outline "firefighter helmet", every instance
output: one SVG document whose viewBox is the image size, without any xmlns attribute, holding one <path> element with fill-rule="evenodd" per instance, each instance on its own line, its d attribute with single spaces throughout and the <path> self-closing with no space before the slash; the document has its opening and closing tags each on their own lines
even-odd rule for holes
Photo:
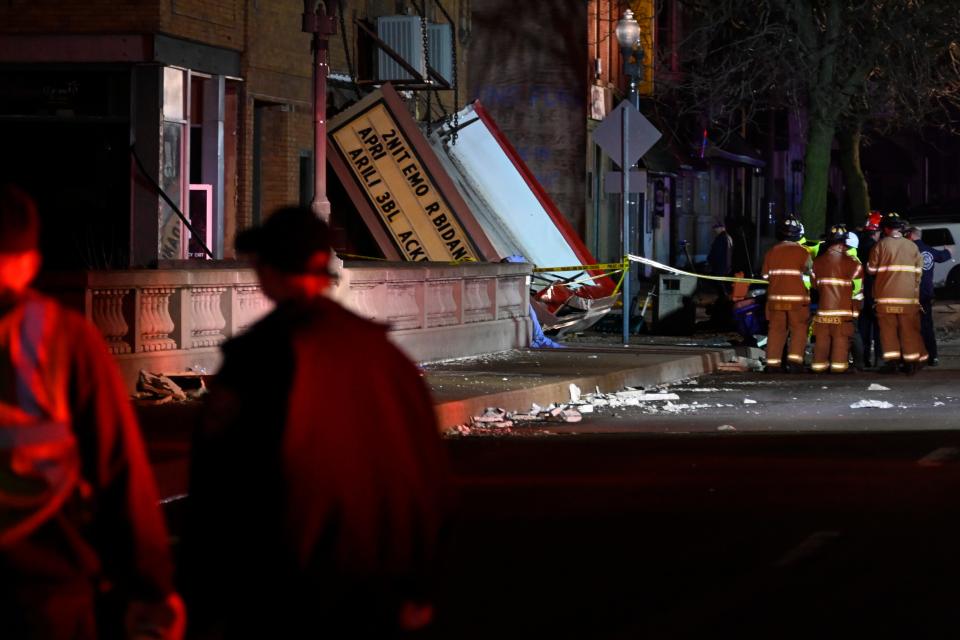
<svg viewBox="0 0 960 640">
<path fill-rule="evenodd" d="M 795 241 L 803 237 L 804 231 L 803 226 L 794 216 L 789 216 L 780 222 L 777 228 L 777 234 L 782 239 Z"/>
<path fill-rule="evenodd" d="M 906 222 L 895 212 L 890 212 L 884 216 L 880 223 L 880 227 L 885 230 L 894 230 L 901 231 L 906 227 Z"/>
<path fill-rule="evenodd" d="M 846 244 L 848 233 L 846 226 L 842 224 L 832 226 L 827 235 L 827 244 Z"/>
<path fill-rule="evenodd" d="M 875 231 L 879 229 L 879 225 L 883 217 L 879 211 L 871 211 L 868 216 L 867 220 L 864 226 L 864 229 L 870 231 Z"/>
</svg>

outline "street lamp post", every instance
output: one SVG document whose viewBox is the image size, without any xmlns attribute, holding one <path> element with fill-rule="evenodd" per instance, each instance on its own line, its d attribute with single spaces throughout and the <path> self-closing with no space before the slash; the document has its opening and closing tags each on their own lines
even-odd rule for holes
<svg viewBox="0 0 960 640">
<path fill-rule="evenodd" d="M 638 83 L 643 79 L 643 65 L 644 53 L 640 40 L 640 27 L 631 9 L 626 9 L 623 16 L 618 22 L 616 28 L 616 36 L 620 47 L 623 63 L 623 73 L 627 79 L 628 99 L 635 107 L 639 108 L 639 102 Z"/>
<path fill-rule="evenodd" d="M 314 151 L 314 191 L 311 207 L 312 211 L 325 222 L 329 222 L 330 206 L 326 191 L 326 93 L 328 69 L 328 54 L 329 36 L 336 34 L 336 12 L 328 13 L 326 3 L 322 1 L 312 0 L 304 0 L 302 31 L 312 34 L 313 72 Z"/>
<path fill-rule="evenodd" d="M 618 22 L 616 28 L 616 36 L 622 53 L 624 74 L 628 83 L 628 99 L 634 107 L 639 107 L 637 80 L 643 54 L 640 45 L 640 28 L 631 9 L 626 9 L 623 16 Z M 628 165 L 629 109 L 623 109 L 621 113 L 622 120 L 621 153 L 621 192 L 622 202 L 621 225 L 622 245 L 624 260 L 630 252 L 630 169 Z M 622 332 L 624 345 L 629 344 L 630 324 L 630 307 L 632 300 L 630 293 L 631 275 L 626 262 L 627 271 L 624 275 L 622 288 L 623 320 Z M 638 224 L 640 235 L 640 255 L 643 255 L 643 219 L 641 211 Z M 636 62 L 632 61 L 636 55 Z"/>
</svg>

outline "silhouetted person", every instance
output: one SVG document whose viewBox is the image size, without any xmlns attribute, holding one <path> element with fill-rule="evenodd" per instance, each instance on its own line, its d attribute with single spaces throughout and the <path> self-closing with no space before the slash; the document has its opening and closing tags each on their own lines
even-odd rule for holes
<svg viewBox="0 0 960 640">
<path fill-rule="evenodd" d="M 921 331 L 925 347 L 929 355 L 928 365 L 933 366 L 939 366 L 938 350 L 934 325 L 932 304 L 934 299 L 934 289 L 933 280 L 935 264 L 945 262 L 951 259 L 952 255 L 948 249 L 937 249 L 929 246 L 922 239 L 922 230 L 916 227 L 911 227 L 905 231 L 905 237 L 915 242 L 923 260 L 922 273 L 920 285 L 919 298 L 922 311 L 921 316 Z"/>
<path fill-rule="evenodd" d="M 13 186 L 0 188 L 0 638 L 9 639 L 181 638 L 183 631 L 183 604 L 173 590 L 167 536 L 152 475 L 132 408 L 115 366 L 98 331 L 81 316 L 34 292 L 29 285 L 39 270 L 38 217 L 33 201 Z"/>
<path fill-rule="evenodd" d="M 429 393 L 415 366 L 388 340 L 387 328 L 356 316 L 323 295 L 331 282 L 328 264 L 331 254 L 327 226 L 304 207 L 277 210 L 263 226 L 239 234 L 237 250 L 253 256 L 264 294 L 276 302 L 276 308 L 244 334 L 223 345 L 224 362 L 211 388 L 206 419 L 195 441 L 190 490 L 191 516 L 186 540 L 188 563 L 185 586 L 198 632 L 221 628 L 227 637 L 287 638 L 305 637 L 386 637 L 426 626 L 432 617 L 431 578 L 447 499 L 446 462 Z"/>
<path fill-rule="evenodd" d="M 707 261 L 710 267 L 710 274 L 718 276 L 726 276 L 731 274 L 734 242 L 731 237 L 727 232 L 724 224 L 719 222 L 712 227 L 715 235 L 707 257 Z"/>
<path fill-rule="evenodd" d="M 858 329 L 864 345 L 864 363 L 865 367 L 879 366 L 882 358 L 882 348 L 875 309 L 873 290 L 875 275 L 865 271 L 863 282 L 863 291 L 864 297 L 862 309 L 858 322 Z M 870 253 L 879 240 L 881 235 L 879 225 L 883 217 L 878 211 L 871 211 L 859 236 L 857 256 L 863 266 L 868 262 Z"/>
</svg>

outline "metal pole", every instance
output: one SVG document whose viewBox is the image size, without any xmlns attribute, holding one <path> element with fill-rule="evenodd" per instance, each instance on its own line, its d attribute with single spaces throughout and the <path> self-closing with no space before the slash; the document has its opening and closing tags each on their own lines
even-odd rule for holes
<svg viewBox="0 0 960 640">
<path fill-rule="evenodd" d="M 628 127 L 629 109 L 621 109 L 621 177 L 622 213 L 621 225 L 623 257 L 626 261 L 630 251 L 630 226 L 629 222 L 630 192 L 630 168 L 628 164 Z M 629 261 L 624 264 L 626 271 L 623 278 L 622 295 L 623 321 L 623 345 L 629 345 L 630 321 L 630 282 Z"/>
<path fill-rule="evenodd" d="M 303 28 L 305 32 L 312 33 L 313 71 L 314 151 L 314 192 L 311 204 L 311 210 L 324 221 L 329 222 L 330 212 L 330 204 L 327 197 L 326 180 L 326 98 L 328 67 L 328 54 L 329 36 L 336 33 L 335 13 L 327 11 L 326 3 L 320 2 L 319 12 L 314 0 L 304 0 Z"/>
<path fill-rule="evenodd" d="M 314 94 L 314 141 L 315 157 L 314 196 L 310 207 L 316 215 L 325 221 L 329 221 L 330 207 L 326 191 L 326 91 L 328 67 L 327 55 L 328 51 L 328 40 L 318 34 L 314 34 L 314 43 L 315 63 L 313 76 Z"/>
</svg>

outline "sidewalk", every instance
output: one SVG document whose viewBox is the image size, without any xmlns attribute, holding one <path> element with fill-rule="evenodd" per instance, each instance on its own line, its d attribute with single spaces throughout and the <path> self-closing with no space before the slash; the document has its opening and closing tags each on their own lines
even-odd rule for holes
<svg viewBox="0 0 960 640">
<path fill-rule="evenodd" d="M 528 411 L 533 403 L 543 406 L 569 401 L 571 383 L 585 392 L 614 392 L 626 387 L 647 387 L 714 372 L 721 363 L 734 361 L 738 357 L 757 357 L 758 351 L 741 348 L 632 345 L 628 347 L 579 344 L 563 349 L 529 349 L 423 365 L 425 377 L 434 397 L 438 421 L 442 429 L 466 423 L 489 407 L 497 407 L 510 411 Z"/>
<path fill-rule="evenodd" d="M 633 344 L 628 347 L 579 343 L 564 349 L 526 349 L 428 364 L 421 367 L 433 395 L 440 428 L 444 430 L 469 422 L 489 407 L 498 407 L 510 411 L 528 411 L 533 403 L 543 406 L 570 400 L 570 384 L 575 384 L 584 392 L 615 392 L 627 386 L 646 388 L 716 371 L 721 363 L 734 361 L 738 357 L 758 357 L 759 351 L 742 348 Z M 135 404 L 162 496 L 167 499 L 184 494 L 187 489 L 187 462 L 191 437 L 202 406 L 200 400 L 157 405 Z M 362 402 L 362 392 L 358 392 L 356 403 Z"/>
<path fill-rule="evenodd" d="M 433 396 L 440 428 L 447 428 L 465 423 L 488 407 L 497 407 L 512 411 L 527 411 L 533 403 L 544 406 L 569 400 L 570 384 L 575 384 L 584 392 L 615 392 L 627 386 L 647 388 L 661 384 L 714 372 L 721 363 L 732 362 L 738 357 L 758 357 L 761 352 L 745 348 L 632 344 L 628 347 L 578 343 L 563 349 L 526 349 L 425 364 L 421 368 Z M 188 440 L 201 405 L 198 401 L 153 405 L 135 403 L 137 413 L 149 439 L 167 442 Z"/>
</svg>

